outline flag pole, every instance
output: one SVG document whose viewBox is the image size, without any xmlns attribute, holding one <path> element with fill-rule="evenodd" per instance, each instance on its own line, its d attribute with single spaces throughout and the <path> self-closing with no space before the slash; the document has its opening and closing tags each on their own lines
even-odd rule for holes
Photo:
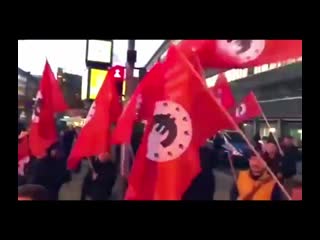
<svg viewBox="0 0 320 240">
<path fill-rule="evenodd" d="M 128 40 L 127 60 L 126 67 L 126 80 L 128 84 L 129 95 L 133 92 L 132 86 L 134 86 L 134 78 L 133 74 L 134 70 L 134 65 L 136 60 L 134 56 L 135 52 L 135 40 Z M 127 179 L 123 176 L 121 171 L 124 170 L 124 167 L 126 159 L 126 148 L 125 144 L 121 144 L 120 159 L 120 167 L 119 176 L 120 184 L 119 182 L 120 188 L 120 199 L 123 199 L 124 197 L 127 186 Z"/>
<path fill-rule="evenodd" d="M 121 146 L 121 151 L 120 155 L 121 153 L 120 169 L 120 176 L 122 177 L 126 177 L 125 165 L 126 159 L 126 146 L 127 145 L 123 144 Z"/>
<path fill-rule="evenodd" d="M 280 156 L 284 156 L 284 153 L 275 134 L 272 133 L 274 138 L 280 154 L 282 155 Z M 260 109 L 261 114 L 263 118 L 266 123 L 268 128 L 269 128 L 269 132 L 271 128 L 271 127 L 265 115 L 263 110 L 260 105 L 259 103 L 258 105 Z M 258 101 L 255 95 L 254 96 L 254 97 L 256 101 L 257 103 Z"/>
<path fill-rule="evenodd" d="M 230 168 L 233 178 L 235 184 L 237 182 L 236 173 L 233 162 L 231 156 L 230 151 L 228 151 L 227 156 L 228 156 L 228 160 L 230 165 Z M 225 137 L 224 138 L 225 144 L 229 144 L 230 145 L 234 148 L 234 147 L 229 141 L 228 143 L 226 138 L 229 137 L 230 139 L 230 136 L 225 132 L 221 134 Z"/>
<path fill-rule="evenodd" d="M 231 171 L 233 178 L 235 184 L 237 182 L 236 173 L 232 160 L 231 155 L 230 157 L 230 153 L 228 153 L 228 158 L 230 166 Z"/>
<path fill-rule="evenodd" d="M 288 200 L 292 200 L 291 197 L 287 191 L 276 176 L 267 164 L 266 162 L 261 156 L 254 148 L 250 142 L 245 135 L 237 125 L 236 131 L 237 130 L 242 137 L 246 142 L 251 150 L 253 151 L 255 155 L 261 159 L 263 161 L 267 171 L 276 182 L 282 191 L 288 199 Z"/>
</svg>

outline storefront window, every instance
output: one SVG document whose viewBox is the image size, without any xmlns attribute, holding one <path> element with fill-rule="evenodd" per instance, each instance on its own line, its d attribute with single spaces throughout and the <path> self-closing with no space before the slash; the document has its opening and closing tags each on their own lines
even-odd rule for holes
<svg viewBox="0 0 320 240">
<path fill-rule="evenodd" d="M 283 134 L 285 135 L 289 135 L 295 138 L 296 143 L 300 148 L 302 145 L 302 122 L 283 122 Z"/>
<path fill-rule="evenodd" d="M 269 136 L 270 132 L 276 135 L 277 137 L 279 134 L 279 129 L 277 127 L 277 122 L 269 122 L 270 128 L 270 130 L 268 127 L 266 123 L 264 122 L 260 122 L 260 129 L 259 134 L 260 132 L 260 137 Z"/>
<path fill-rule="evenodd" d="M 242 128 L 245 134 L 249 139 L 253 138 L 254 134 L 255 134 L 254 131 L 254 126 L 252 122 L 246 122 L 248 123 L 244 123 Z"/>
</svg>

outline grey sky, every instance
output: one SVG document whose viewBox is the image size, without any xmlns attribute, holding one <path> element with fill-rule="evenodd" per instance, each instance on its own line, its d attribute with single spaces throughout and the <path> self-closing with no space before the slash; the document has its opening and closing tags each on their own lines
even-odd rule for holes
<svg viewBox="0 0 320 240">
<path fill-rule="evenodd" d="M 85 63 L 86 41 L 84 40 L 18 40 L 18 67 L 35 75 L 41 75 L 42 73 L 46 57 L 47 57 L 50 64 L 54 72 L 56 72 L 57 68 L 62 67 L 67 72 L 82 75 L 86 69 Z M 136 40 L 137 60 L 136 67 L 143 67 L 163 42 L 165 40 Z M 125 65 L 128 40 L 114 40 L 114 52 L 113 65 Z"/>
</svg>

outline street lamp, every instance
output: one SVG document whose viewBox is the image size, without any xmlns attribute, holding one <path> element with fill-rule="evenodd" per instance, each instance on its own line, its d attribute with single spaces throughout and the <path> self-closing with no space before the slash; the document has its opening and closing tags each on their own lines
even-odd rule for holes
<svg viewBox="0 0 320 240">
<path fill-rule="evenodd" d="M 128 99 L 132 94 L 137 84 L 135 81 L 136 81 L 134 77 L 134 66 L 136 61 L 137 55 L 137 53 L 135 49 L 135 40 L 128 40 L 127 60 L 126 69 L 126 89 L 128 90 L 126 93 Z M 122 166 L 124 166 L 124 161 L 128 160 L 128 156 L 126 156 L 126 145 L 122 143 L 120 153 L 120 163 L 118 179 L 119 179 L 119 190 L 118 188 L 119 194 L 119 198 L 122 199 L 124 198 L 125 192 L 127 188 L 127 180 L 125 176 L 122 176 Z"/>
</svg>

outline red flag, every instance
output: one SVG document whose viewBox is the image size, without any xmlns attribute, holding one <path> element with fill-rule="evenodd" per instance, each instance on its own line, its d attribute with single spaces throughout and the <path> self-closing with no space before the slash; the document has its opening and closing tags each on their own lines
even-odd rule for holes
<svg viewBox="0 0 320 240">
<path fill-rule="evenodd" d="M 121 96 L 122 94 L 121 92 L 117 92 L 116 96 L 112 98 L 112 102 L 111 104 L 112 108 L 110 108 L 111 123 L 112 122 L 116 122 L 120 116 L 122 112 L 123 108 L 121 100 Z M 112 67 L 112 75 L 114 76 L 110 76 L 110 81 L 112 81 L 114 86 L 116 87 L 116 91 L 118 91 L 117 86 L 122 86 L 124 79 L 124 69 L 126 69 L 122 66 L 117 65 Z"/>
<path fill-rule="evenodd" d="M 236 109 L 234 114 L 234 118 L 237 123 L 239 123 L 261 116 L 262 112 L 260 105 L 257 100 L 256 97 L 253 92 L 250 92 L 243 100 Z"/>
<path fill-rule="evenodd" d="M 270 63 L 280 62 L 292 58 L 296 58 L 302 56 L 302 40 L 184 40 L 179 45 L 179 49 L 189 56 L 195 52 L 198 54 L 201 63 L 204 68 L 243 68 L 257 66 Z"/>
<path fill-rule="evenodd" d="M 20 175 L 24 175 L 24 168 L 25 164 L 29 162 L 30 158 L 29 146 L 28 141 L 28 135 L 26 132 L 25 134 L 21 134 L 18 138 L 18 172 Z"/>
<path fill-rule="evenodd" d="M 18 162 L 23 159 L 29 156 L 30 155 L 29 152 L 28 140 L 28 136 L 27 134 L 18 139 Z"/>
<path fill-rule="evenodd" d="M 46 62 L 39 88 L 36 97 L 35 107 L 34 108 L 30 130 L 30 135 L 29 139 L 30 143 L 30 148 L 33 155 L 39 158 L 43 157 L 46 153 L 46 149 L 52 144 L 57 141 L 58 137 L 57 135 L 54 114 L 57 112 L 62 112 L 67 109 L 67 105 L 64 100 L 63 95 L 58 82 L 55 78 L 50 66 L 48 62 Z"/>
<path fill-rule="evenodd" d="M 152 109 L 153 114 L 148 116 L 147 126 L 133 166 L 131 174 L 129 178 L 129 186 L 126 195 L 126 200 L 176 200 L 180 199 L 194 178 L 200 172 L 199 151 L 199 147 L 205 142 L 207 138 L 214 135 L 218 130 L 223 129 L 232 128 L 235 124 L 230 116 L 216 101 L 209 92 L 204 81 L 184 56 L 178 51 L 176 47 L 172 46 L 168 52 L 167 58 L 158 69 L 158 74 L 151 79 L 152 83 L 146 91 L 150 93 L 145 97 L 144 101 L 149 102 Z"/>
<path fill-rule="evenodd" d="M 145 119 L 148 115 L 153 114 L 148 112 L 153 106 L 148 105 L 155 103 L 151 101 L 147 102 L 142 99 L 149 96 L 150 92 L 146 91 L 151 87 L 149 85 L 153 83 L 152 79 L 158 75 L 158 70 L 161 63 L 159 62 L 153 67 L 143 79 L 137 87 L 134 92 L 129 101 L 126 105 L 122 113 L 112 134 L 112 143 L 115 144 L 130 143 L 131 139 L 133 125 L 136 120 L 140 121 Z"/>
<path fill-rule="evenodd" d="M 302 198 L 302 187 L 297 187 L 299 188 L 294 188 L 292 191 L 292 200 L 300 200 L 301 202 Z"/>
<path fill-rule="evenodd" d="M 232 90 L 226 78 L 224 73 L 220 73 L 222 74 L 219 74 L 216 82 L 214 87 L 211 88 L 212 91 L 214 95 L 223 107 L 224 106 L 227 110 L 233 108 L 235 105 L 235 100 L 233 95 Z"/>
<path fill-rule="evenodd" d="M 79 135 L 72 150 L 68 159 L 67 165 L 68 169 L 75 169 L 83 158 L 88 157 L 94 156 L 98 155 L 102 153 L 110 152 L 110 126 L 112 122 L 112 118 L 111 114 L 116 113 L 118 105 L 113 104 L 117 101 L 119 101 L 119 96 L 116 90 L 114 76 L 116 72 L 116 68 L 111 68 L 108 73 L 100 89 L 96 99 L 92 104 L 89 111 L 86 119 L 85 124 L 81 130 Z"/>
</svg>

